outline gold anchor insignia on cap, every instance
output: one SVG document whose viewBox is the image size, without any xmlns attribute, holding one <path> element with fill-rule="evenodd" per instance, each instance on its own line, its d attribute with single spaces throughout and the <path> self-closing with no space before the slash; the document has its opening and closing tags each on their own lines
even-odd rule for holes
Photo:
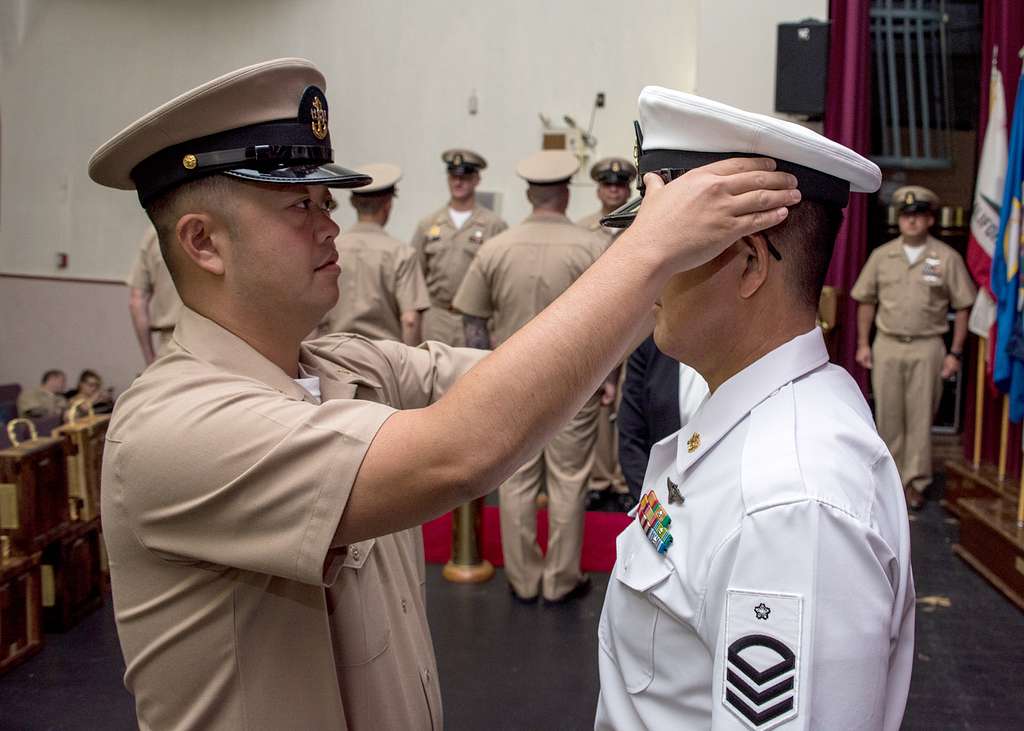
<svg viewBox="0 0 1024 731">
<path fill-rule="evenodd" d="M 611 168 L 612 172 L 618 172 L 621 170 L 621 166 L 617 161 L 612 163 Z"/>
<path fill-rule="evenodd" d="M 328 133 L 328 119 L 327 112 L 322 103 L 319 97 L 314 97 L 311 106 L 311 128 L 314 135 L 317 139 L 321 140 L 325 139 Z"/>
<path fill-rule="evenodd" d="M 184 168 L 191 170 L 195 169 L 197 166 L 197 159 L 195 155 L 191 154 L 186 154 L 183 158 L 182 163 Z"/>
<path fill-rule="evenodd" d="M 452 161 L 453 166 L 459 166 L 463 164 L 463 159 L 462 155 L 457 153 L 453 156 Z"/>
<path fill-rule="evenodd" d="M 688 440 L 687 443 L 688 453 L 692 453 L 696 451 L 700 446 L 701 440 L 700 433 L 694 432 Z"/>
<path fill-rule="evenodd" d="M 913 193 L 908 192 L 905 197 L 904 204 L 909 205 L 915 203 L 915 197 Z"/>
</svg>

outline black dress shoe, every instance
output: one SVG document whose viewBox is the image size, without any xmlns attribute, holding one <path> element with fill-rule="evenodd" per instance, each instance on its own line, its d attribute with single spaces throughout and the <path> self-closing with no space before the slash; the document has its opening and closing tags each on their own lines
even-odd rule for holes
<svg viewBox="0 0 1024 731">
<path fill-rule="evenodd" d="M 605 498 L 605 492 L 601 491 L 594 491 L 592 490 L 587 492 L 584 502 L 585 511 L 598 511 L 602 509 Z"/>
<path fill-rule="evenodd" d="M 575 587 L 565 594 L 558 598 L 554 599 L 549 599 L 545 597 L 544 602 L 547 605 L 561 605 L 584 596 L 589 593 L 592 585 L 589 575 L 584 575 L 582 579 L 577 583 Z"/>
<path fill-rule="evenodd" d="M 538 596 L 536 595 L 529 597 L 524 597 L 518 594 L 512 586 L 511 584 L 508 584 L 509 591 L 513 599 L 519 603 L 526 605 L 532 605 L 538 603 Z"/>
</svg>

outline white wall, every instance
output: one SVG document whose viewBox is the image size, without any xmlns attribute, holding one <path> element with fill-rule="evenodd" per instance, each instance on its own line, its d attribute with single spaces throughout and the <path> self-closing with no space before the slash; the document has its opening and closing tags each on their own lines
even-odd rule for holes
<svg viewBox="0 0 1024 731">
<path fill-rule="evenodd" d="M 777 25 L 784 22 L 798 22 L 808 17 L 823 20 L 828 20 L 828 0 L 700 0 L 696 82 L 696 93 L 751 111 L 774 114 Z"/>
<path fill-rule="evenodd" d="M 442 204 L 446 197 L 441 149 L 459 144 L 477 149 L 490 160 L 481 188 L 502 193 L 504 218 L 514 223 L 526 214 L 523 185 L 514 175 L 514 163 L 540 146 L 539 112 L 557 120 L 567 113 L 586 125 L 595 93 L 605 91 L 608 105 L 598 112 L 594 133 L 600 143 L 593 156 L 631 155 L 636 96 L 644 84 L 658 84 L 703 94 L 758 111 L 772 111 L 776 23 L 827 14 L 827 0 L 740 1 L 736 0 L 560 0 L 479 0 L 474 3 L 385 0 L 216 0 L 88 0 L 0 0 L 0 25 L 16 11 L 17 31 L 0 34 L 0 272 L 120 280 L 127 274 L 145 220 L 133 193 L 102 189 L 87 178 L 86 163 L 93 150 L 122 127 L 165 100 L 220 73 L 264 59 L 293 55 L 310 58 L 326 72 L 335 158 L 344 165 L 393 160 L 406 170 L 390 230 L 407 239 L 417 219 Z M 0 278 L 0 379 L 34 383 L 43 368 L 96 366 L 120 387 L 141 364 L 127 318 L 127 292 L 122 287 Z M 584 215 L 597 206 L 586 174 L 575 187 L 570 215 Z M 53 261 L 57 251 L 70 254 L 69 268 L 58 272 Z M 468 97 L 475 88 L 480 113 L 468 115 Z M 344 204 L 338 221 L 345 226 L 353 218 Z"/>
<path fill-rule="evenodd" d="M 631 3 L 585 0 L 454 3 L 383 0 L 356 2 L 238 0 L 157 2 L 42 0 L 44 8 L 26 39 L 4 65 L 0 79 L 0 109 L 3 115 L 0 172 L 0 272 L 119 278 L 125 274 L 144 219 L 132 194 L 101 189 L 87 178 L 86 161 L 93 150 L 120 128 L 171 96 L 233 68 L 280 55 L 309 57 L 326 72 L 336 161 L 351 165 L 380 160 L 396 161 L 406 170 L 391 230 L 402 239 L 410 236 L 416 220 L 447 199 L 440 150 L 457 145 L 473 146 L 490 160 L 482 188 L 503 193 L 503 214 L 513 222 L 526 215 L 523 185 L 513 174 L 514 163 L 540 146 L 539 111 L 559 120 L 566 112 L 585 124 L 597 90 L 607 93 L 607 107 L 599 112 L 594 132 L 601 142 L 596 154 L 632 154 L 631 126 L 637 93 L 645 82 L 693 89 L 696 24 L 696 1 L 646 0 Z M 585 185 L 572 210 L 585 214 L 597 206 L 591 187 Z M 58 250 L 70 253 L 70 267 L 59 273 L 53 261 Z M 480 112 L 470 117 L 466 102 L 475 88 Z M 344 205 L 343 225 L 351 217 Z"/>
</svg>

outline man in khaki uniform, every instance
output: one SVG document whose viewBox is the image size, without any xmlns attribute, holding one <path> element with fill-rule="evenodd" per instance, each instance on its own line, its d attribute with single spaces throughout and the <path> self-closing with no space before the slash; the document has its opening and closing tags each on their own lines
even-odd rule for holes
<svg viewBox="0 0 1024 731">
<path fill-rule="evenodd" d="M 954 376 L 961 367 L 969 314 L 976 292 L 961 256 L 953 249 L 930 235 L 937 198 L 933 192 L 920 186 L 906 186 L 896 190 L 891 204 L 900 208 L 899 227 L 901 236 L 873 250 L 850 295 L 859 302 L 857 363 L 871 370 L 877 427 L 898 467 L 911 509 L 920 509 L 924 503 L 924 492 L 932 481 L 931 426 L 941 396 L 942 380 Z M 947 352 L 942 336 L 947 332 L 949 308 L 956 311 L 951 349 Z M 873 345 L 869 344 L 872 321 L 878 330 Z"/>
<path fill-rule="evenodd" d="M 62 415 L 67 407 L 67 401 L 63 395 L 66 388 L 66 375 L 60 370 L 48 370 L 43 375 L 39 386 L 29 391 L 22 392 L 17 398 L 17 409 L 20 417 L 38 418 Z"/>
<path fill-rule="evenodd" d="M 135 191 L 154 224 L 184 306 L 169 353 L 132 384 L 115 407 L 104 451 L 102 506 L 117 626 L 140 729 L 426 729 L 442 727 L 439 686 L 423 605 L 422 556 L 415 527 L 495 488 L 580 408 L 648 320 L 655 298 L 672 274 L 710 260 L 738 237 L 778 224 L 796 182 L 764 159 L 731 160 L 666 186 L 652 175 L 637 222 L 580 281 L 492 355 L 430 343 L 419 348 L 343 334 L 301 342 L 338 299 L 338 268 L 330 189 L 369 184 L 369 177 L 334 165 L 324 76 L 307 60 L 278 59 L 235 71 L 197 87 L 137 120 L 98 149 L 88 164 L 91 179 L 108 187 Z"/>
<path fill-rule="evenodd" d="M 636 166 L 627 159 L 618 157 L 608 157 L 598 161 L 591 167 L 590 176 L 597 184 L 597 196 L 601 204 L 601 209 L 578 220 L 577 224 L 591 231 L 605 236 L 609 244 L 622 230 L 602 226 L 600 222 L 603 217 L 609 215 L 628 201 L 630 186 L 637 176 Z"/>
<path fill-rule="evenodd" d="M 447 176 L 450 198 L 447 204 L 419 222 L 412 240 L 412 245 L 418 254 L 429 292 L 431 304 L 423 319 L 423 338 L 456 346 L 465 346 L 462 318 L 452 309 L 452 301 L 469 266 L 483 242 L 506 229 L 508 225 L 493 212 L 477 204 L 475 191 L 480 181 L 480 173 L 487 165 L 485 159 L 474 151 L 452 148 L 441 155 L 447 166 Z"/>
<path fill-rule="evenodd" d="M 607 246 L 604 238 L 573 225 L 565 215 L 569 199 L 568 183 L 579 167 L 577 157 L 566 151 L 542 151 L 520 162 L 516 172 L 530 184 L 527 194 L 534 211 L 525 221 L 485 243 L 472 264 L 452 304 L 466 316 L 467 344 L 486 348 L 489 340 L 499 346 L 559 296 L 599 258 Z M 541 592 L 548 602 L 559 602 L 584 593 L 590 582 L 580 571 L 584 510 L 584 489 L 593 463 L 599 401 L 596 395 L 544 448 L 535 454 L 499 489 L 502 548 L 508 579 L 515 597 L 532 603 Z M 546 558 L 536 542 L 536 498 L 546 484 L 550 530 Z M 492 319 L 493 331 L 488 337 L 487 320 Z"/>
<path fill-rule="evenodd" d="M 619 464 L 617 431 L 615 422 L 620 398 L 619 389 L 621 382 L 622 371 L 621 364 L 609 376 L 602 395 L 598 420 L 598 434 L 594 449 L 594 462 L 588 485 L 588 493 L 585 504 L 587 509 L 629 510 L 634 503 Z M 609 157 L 600 160 L 591 167 L 590 176 L 597 184 L 597 196 L 602 205 L 601 209 L 579 220 L 578 225 L 605 237 L 609 244 L 623 230 L 603 227 L 599 220 L 627 203 L 629 195 L 629 187 L 636 177 L 637 173 L 635 165 L 625 158 Z"/>
<path fill-rule="evenodd" d="M 422 342 L 421 313 L 430 307 L 424 279 L 415 251 L 408 245 L 386 234 L 384 228 L 389 218 L 402 170 L 396 165 L 384 163 L 364 166 L 356 170 L 374 179 L 372 183 L 351 193 L 351 203 L 357 212 L 358 222 L 335 240 L 342 270 L 339 279 L 339 299 L 321 324 L 321 333 L 350 332 L 371 338 L 396 340 L 409 345 L 417 345 Z"/>
<path fill-rule="evenodd" d="M 161 254 L 156 231 L 150 226 L 144 236 L 127 282 L 130 288 L 130 299 L 129 308 L 134 328 L 146 365 L 151 364 L 157 357 L 165 352 L 181 310 L 181 301 Z M 155 332 L 159 338 L 158 345 L 154 351 L 152 337 Z"/>
</svg>

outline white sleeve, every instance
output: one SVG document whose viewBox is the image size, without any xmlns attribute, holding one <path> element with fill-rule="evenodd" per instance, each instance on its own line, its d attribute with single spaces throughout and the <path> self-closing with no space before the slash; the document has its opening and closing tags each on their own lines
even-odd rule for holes
<svg viewBox="0 0 1024 731">
<path fill-rule="evenodd" d="M 713 674 L 712 729 L 898 729 L 902 707 L 893 719 L 891 693 L 902 694 L 905 701 L 910 669 L 893 660 L 906 646 L 899 641 L 901 632 L 913 634 L 912 595 L 909 568 L 901 569 L 896 555 L 877 533 L 847 513 L 813 500 L 802 500 L 750 513 L 743 519 L 734 551 L 724 551 L 719 559 L 724 565 L 711 567 L 721 578 L 711 583 L 726 595 L 709 604 L 721 614 L 706 621 L 719 621 Z M 911 620 L 904 623 L 907 591 L 911 598 Z"/>
</svg>

